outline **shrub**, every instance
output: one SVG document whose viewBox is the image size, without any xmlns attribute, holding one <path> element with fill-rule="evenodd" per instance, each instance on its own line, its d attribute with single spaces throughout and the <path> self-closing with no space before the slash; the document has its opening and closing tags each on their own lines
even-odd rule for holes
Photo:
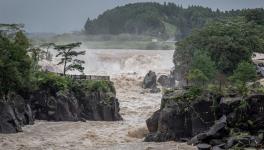
<svg viewBox="0 0 264 150">
<path fill-rule="evenodd" d="M 37 86 L 39 89 L 49 89 L 53 92 L 56 92 L 60 90 L 64 90 L 68 88 L 70 83 L 71 79 L 68 79 L 70 78 L 60 76 L 54 73 L 48 73 L 40 72 L 36 74 L 36 78 Z"/>
<path fill-rule="evenodd" d="M 116 94 L 116 93 L 113 83 L 109 81 L 101 81 L 91 80 L 87 80 L 85 81 L 73 81 L 70 86 L 71 89 L 75 92 L 80 92 L 80 90 L 84 91 L 93 92 L 98 92 L 96 91 L 105 92 L 110 92 Z"/>
</svg>

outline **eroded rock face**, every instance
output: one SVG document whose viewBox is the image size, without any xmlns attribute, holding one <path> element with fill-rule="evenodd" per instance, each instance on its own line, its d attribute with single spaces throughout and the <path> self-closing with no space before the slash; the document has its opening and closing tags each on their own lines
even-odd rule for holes
<svg viewBox="0 0 264 150">
<path fill-rule="evenodd" d="M 209 94 L 203 94 L 194 100 L 190 101 L 184 90 L 178 90 L 164 94 L 162 101 L 161 108 L 158 112 L 160 113 L 155 112 L 153 116 L 147 120 L 147 125 L 151 133 L 146 136 L 145 141 L 153 141 L 160 142 L 172 140 L 179 141 L 183 141 L 183 139 L 191 139 L 187 142 L 190 144 L 197 145 L 198 149 L 228 149 L 234 146 L 239 147 L 249 147 L 260 148 L 264 143 L 263 136 L 264 138 L 264 95 L 258 94 L 242 98 L 241 96 L 237 95 L 236 96 L 232 95 L 226 97 Z"/>
<path fill-rule="evenodd" d="M 0 106 L 0 133 L 15 133 L 20 132 L 22 131 L 22 127 L 19 122 L 16 116 L 15 115 L 14 108 L 10 105 L 6 103 L 2 103 L 1 101 Z"/>
<path fill-rule="evenodd" d="M 44 90 L 40 90 L 31 95 L 31 99 L 30 97 L 31 102 L 32 110 L 33 108 L 36 118 L 37 119 L 42 120 L 63 121 L 78 121 L 79 119 L 79 111 L 80 113 L 78 102 L 76 98 L 74 97 L 73 93 L 71 93 L 67 91 L 60 91 L 54 94 Z"/>
<path fill-rule="evenodd" d="M 157 111 L 148 119 L 146 121 L 147 126 L 150 133 L 157 132 L 158 128 L 158 123 L 160 115 L 160 110 Z"/>
<path fill-rule="evenodd" d="M 30 104 L 26 104 L 24 99 L 21 96 L 13 94 L 11 97 L 12 101 L 8 102 L 0 102 L 0 133 L 13 133 L 22 132 L 22 126 L 26 125 L 30 125 L 34 124 L 34 117 L 31 109 L 29 105 Z"/>
<path fill-rule="evenodd" d="M 90 93 L 84 92 L 83 94 L 84 96 L 83 97 L 79 97 L 79 103 L 81 107 L 81 112 L 80 117 L 81 117 L 88 120 L 103 121 L 115 121 L 122 120 L 122 118 L 120 114 L 119 113 L 120 108 L 119 107 L 119 103 L 118 101 L 112 93 L 94 92 Z"/>
<path fill-rule="evenodd" d="M 149 71 L 144 78 L 143 83 L 143 88 L 148 89 L 146 88 L 151 89 L 152 89 L 156 87 L 157 83 L 156 85 L 157 79 L 157 77 L 155 72 L 151 71 Z"/>
<path fill-rule="evenodd" d="M 31 99 L 32 109 L 33 109 L 37 119 L 43 120 L 58 121 L 78 121 L 83 120 L 106 121 L 112 121 L 123 120 L 119 112 L 120 109 L 118 99 L 111 93 L 100 92 L 100 91 L 91 92 L 83 90 L 79 91 L 80 93 L 77 94 L 73 92 L 67 91 L 60 91 L 54 94 L 45 90 L 41 90 L 31 95 Z"/>
</svg>

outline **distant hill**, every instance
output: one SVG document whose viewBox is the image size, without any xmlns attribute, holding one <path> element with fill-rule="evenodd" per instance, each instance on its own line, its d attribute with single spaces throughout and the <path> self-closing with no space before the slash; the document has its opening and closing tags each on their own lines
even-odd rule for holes
<svg viewBox="0 0 264 150">
<path fill-rule="evenodd" d="M 112 34 L 114 35 L 124 33 L 155 36 L 165 39 L 174 38 L 181 39 L 189 35 L 192 30 L 196 28 L 201 28 L 208 22 L 212 20 L 219 19 L 226 17 L 230 17 L 241 14 L 239 10 L 234 11 L 222 12 L 218 10 L 214 11 L 209 8 L 205 8 L 200 6 L 191 6 L 187 8 L 184 8 L 173 3 L 166 3 L 162 4 L 158 3 L 146 2 L 148 3 L 140 3 L 130 4 L 112 9 L 107 11 L 100 15 L 96 19 L 92 20 L 88 19 L 85 25 L 85 30 L 87 34 Z"/>
</svg>

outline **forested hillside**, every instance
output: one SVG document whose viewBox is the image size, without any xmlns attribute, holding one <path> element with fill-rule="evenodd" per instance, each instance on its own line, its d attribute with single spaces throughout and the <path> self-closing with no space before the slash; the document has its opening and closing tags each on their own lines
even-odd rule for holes
<svg viewBox="0 0 264 150">
<path fill-rule="evenodd" d="M 157 36 L 165 39 L 172 38 L 181 39 L 185 37 L 190 34 L 193 29 L 203 27 L 207 23 L 213 20 L 239 15 L 242 11 L 234 11 L 222 12 L 218 10 L 214 11 L 211 9 L 198 6 L 191 6 L 187 8 L 184 8 L 173 3 L 164 3 L 163 5 L 158 3 L 136 3 L 134 4 L 130 4 L 112 9 L 105 12 L 97 18 L 93 20 L 88 19 L 85 25 L 85 30 L 87 34 L 114 34 L 114 35 L 123 33 L 136 34 L 141 34 L 146 35 Z"/>
</svg>

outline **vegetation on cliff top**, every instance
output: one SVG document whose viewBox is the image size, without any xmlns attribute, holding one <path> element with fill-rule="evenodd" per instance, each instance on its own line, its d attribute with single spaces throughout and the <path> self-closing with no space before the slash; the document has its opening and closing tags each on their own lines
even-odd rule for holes
<svg viewBox="0 0 264 150">
<path fill-rule="evenodd" d="M 264 28 L 263 19 L 264 9 L 254 9 L 252 10 L 248 10 L 244 12 L 243 16 L 226 19 L 212 22 L 201 29 L 195 31 L 188 37 L 176 44 L 177 47 L 174 54 L 174 58 L 175 70 L 182 75 L 183 79 L 187 81 L 187 83 L 198 86 L 205 83 L 206 87 L 212 87 L 212 85 L 219 85 L 218 91 L 221 91 L 223 86 L 227 86 L 231 84 L 238 87 L 237 89 L 245 88 L 247 82 L 254 81 L 256 80 L 256 70 L 252 62 L 252 57 L 254 52 L 264 52 Z"/>
<path fill-rule="evenodd" d="M 76 81 L 66 76 L 60 76 L 55 73 L 43 72 L 38 65 L 38 63 L 42 57 L 43 50 L 41 48 L 31 47 L 29 41 L 22 31 L 19 26 L 11 25 L 0 25 L 0 31 L 0 100 L 9 101 L 10 99 L 9 95 L 12 93 L 17 93 L 22 95 L 26 95 L 31 92 L 35 90 L 49 90 L 54 93 L 55 93 L 61 90 L 71 90 L 76 87 L 81 86 L 83 90 L 85 90 L 88 92 L 94 92 L 98 91 L 105 92 L 111 92 L 115 95 L 115 90 L 112 83 L 109 81 L 81 81 L 83 82 Z M 70 54 L 61 59 L 62 61 L 70 59 L 70 55 L 77 56 L 81 53 L 73 51 L 69 51 Z M 76 45 L 55 45 L 58 49 L 62 49 L 66 47 L 68 51 L 68 49 L 72 49 Z M 78 64 L 74 63 L 66 66 L 68 70 L 77 67 L 78 69 L 83 66 Z M 3 30 L 1 27 L 6 27 Z"/>
</svg>

